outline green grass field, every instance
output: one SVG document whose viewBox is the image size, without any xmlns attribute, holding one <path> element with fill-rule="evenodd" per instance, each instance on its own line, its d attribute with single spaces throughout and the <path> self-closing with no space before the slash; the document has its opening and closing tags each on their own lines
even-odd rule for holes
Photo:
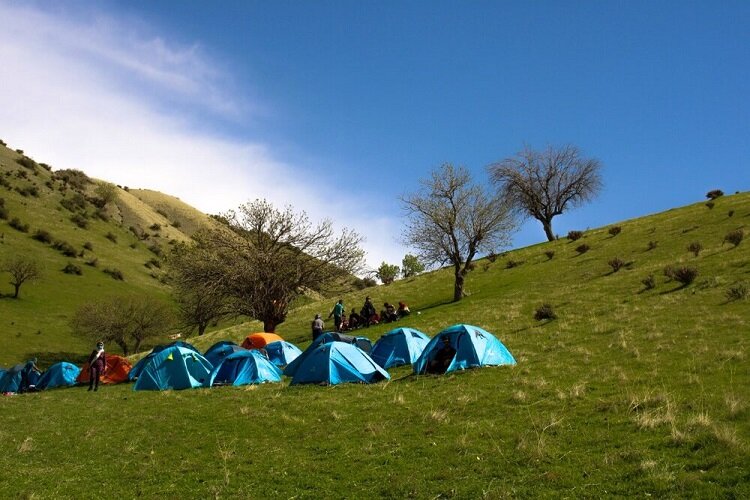
<svg viewBox="0 0 750 500">
<path fill-rule="evenodd" d="M 578 497 L 630 496 L 750 498 L 750 425 L 749 300 L 728 300 L 729 288 L 750 281 L 750 240 L 735 247 L 722 241 L 729 231 L 750 226 L 750 193 L 720 197 L 712 210 L 701 203 L 621 223 L 622 233 L 612 237 L 608 227 L 588 231 L 577 243 L 564 239 L 509 252 L 493 261 L 480 260 L 466 282 L 469 297 L 451 304 L 452 280 L 448 269 L 342 296 L 348 309 L 360 307 L 366 294 L 377 304 L 405 300 L 416 314 L 399 323 L 431 334 L 458 322 L 476 324 L 496 334 L 517 358 L 518 366 L 477 369 L 445 376 L 413 376 L 407 368 L 391 370 L 392 381 L 371 385 L 289 387 L 285 384 L 151 393 L 133 392 L 130 385 L 105 387 L 95 394 L 76 388 L 0 398 L 0 498 L 49 498 L 94 496 L 207 498 L 214 497 L 478 498 L 555 496 Z M 309 341 L 309 324 L 316 311 L 326 315 L 338 297 L 297 307 L 277 332 L 304 348 Z M 250 322 L 189 340 L 202 349 L 221 339 L 239 340 L 260 327 Z M 666 265 L 694 265 L 700 273 L 693 283 L 685 287 L 661 274 Z M 544 302 L 554 306 L 557 320 L 534 321 L 534 311 Z M 358 331 L 374 340 L 395 325 L 381 325 Z M 615 273 L 607 263 L 616 256 L 628 264 Z M 26 350 L 24 336 L 11 340 L 15 353 Z M 657 286 L 646 291 L 641 281 L 652 273 Z M 704 247 L 697 257 L 686 248 L 696 240 Z M 591 247 L 585 254 L 574 249 L 584 242 Z"/>
</svg>

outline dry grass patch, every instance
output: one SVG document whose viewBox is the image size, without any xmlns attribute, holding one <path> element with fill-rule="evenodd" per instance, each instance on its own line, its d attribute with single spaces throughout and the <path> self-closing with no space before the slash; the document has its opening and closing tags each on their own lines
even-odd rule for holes
<svg viewBox="0 0 750 500">
<path fill-rule="evenodd" d="M 734 393 L 730 393 L 725 395 L 724 401 L 727 408 L 729 418 L 734 419 L 744 412 L 745 408 L 744 402 Z"/>
<path fill-rule="evenodd" d="M 18 450 L 19 453 L 26 453 L 32 451 L 34 447 L 33 442 L 33 438 L 31 437 L 26 437 L 23 442 L 19 445 Z"/>
</svg>

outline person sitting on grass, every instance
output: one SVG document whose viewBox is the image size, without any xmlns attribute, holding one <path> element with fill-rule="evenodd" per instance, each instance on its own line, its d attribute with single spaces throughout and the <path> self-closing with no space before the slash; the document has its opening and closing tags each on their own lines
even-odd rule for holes
<svg viewBox="0 0 750 500">
<path fill-rule="evenodd" d="M 384 307 L 380 315 L 381 318 L 384 323 L 389 323 L 397 320 L 398 318 L 395 311 L 395 307 L 387 302 L 385 302 L 383 306 Z"/>
<path fill-rule="evenodd" d="M 360 312 L 360 315 L 362 318 L 364 326 L 368 327 L 373 324 L 377 324 L 379 320 L 376 309 L 372 302 L 370 297 L 367 296 L 364 304 Z"/>
<path fill-rule="evenodd" d="M 411 312 L 408 306 L 405 302 L 402 301 L 398 303 L 399 305 L 398 309 L 396 313 L 399 318 L 399 319 L 404 317 L 410 314 Z"/>
<path fill-rule="evenodd" d="M 348 321 L 348 328 L 352 330 L 359 328 L 362 324 L 362 319 L 360 315 L 356 313 L 355 309 L 353 308 L 349 316 Z"/>
</svg>

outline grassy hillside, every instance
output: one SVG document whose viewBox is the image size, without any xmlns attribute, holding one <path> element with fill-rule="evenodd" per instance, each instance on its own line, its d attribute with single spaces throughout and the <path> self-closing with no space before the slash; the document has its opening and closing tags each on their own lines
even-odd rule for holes
<svg viewBox="0 0 750 500">
<path fill-rule="evenodd" d="M 91 481 L 81 471 L 95 470 L 98 488 L 125 496 L 252 497 L 476 497 L 539 496 L 602 497 L 616 495 L 747 498 L 750 494 L 750 439 L 749 300 L 728 300 L 727 291 L 750 280 L 750 240 L 735 246 L 723 242 L 728 232 L 750 226 L 750 193 L 719 197 L 712 209 L 702 203 L 618 224 L 622 231 L 614 236 L 608 227 L 587 231 L 579 241 L 560 240 L 525 248 L 479 262 L 466 283 L 470 295 L 458 304 L 448 302 L 453 292 L 450 272 L 443 270 L 343 297 L 349 310 L 369 294 L 377 305 L 405 299 L 416 313 L 401 323 L 431 334 L 459 321 L 476 324 L 496 333 L 517 358 L 517 367 L 484 368 L 447 376 L 412 376 L 407 368 L 392 370 L 393 381 L 370 386 L 310 387 L 265 386 L 156 393 L 133 393 L 130 386 L 107 387 L 95 395 L 78 388 L 4 399 L 0 443 L 0 497 L 77 497 L 90 493 Z M 300 306 L 279 329 L 281 335 L 304 346 L 313 314 L 330 310 L 333 300 Z M 250 323 L 193 339 L 202 348 L 222 338 L 238 340 L 258 326 Z M 667 266 L 694 265 L 699 276 L 687 287 L 662 275 Z M 543 302 L 553 306 L 558 319 L 537 321 L 532 316 Z M 359 331 L 374 340 L 393 325 L 383 325 Z M 625 265 L 615 273 L 607 262 L 619 257 Z M 696 241 L 704 247 L 696 256 L 686 248 Z M 655 287 L 647 290 L 641 281 L 653 274 Z M 113 459 L 102 459 L 103 450 L 117 450 Z M 575 250 L 584 243 L 591 248 L 583 254 Z"/>
<path fill-rule="evenodd" d="M 0 145 L 0 196 L 3 200 L 3 216 L 0 220 L 0 263 L 20 254 L 38 263 L 42 269 L 41 279 L 22 285 L 18 300 L 9 297 L 13 290 L 7 273 L 0 273 L 0 343 L 0 365 L 16 363 L 31 355 L 39 355 L 43 363 L 64 359 L 73 359 L 88 349 L 88 343 L 71 335 L 69 319 L 78 306 L 97 297 L 125 293 L 146 294 L 158 299 L 168 299 L 167 287 L 161 282 L 163 272 L 159 253 L 166 249 L 172 240 L 181 241 L 188 239 L 187 235 L 168 225 L 170 221 L 123 189 L 116 188 L 116 199 L 101 209 L 91 202 L 98 181 L 93 180 L 80 189 L 60 179 L 49 166 L 38 164 L 24 155 Z M 69 264 L 76 265 L 82 274 L 67 274 L 62 271 Z M 122 272 L 123 280 L 114 279 L 106 270 Z M 47 236 L 40 236 L 39 231 L 47 232 Z"/>
</svg>

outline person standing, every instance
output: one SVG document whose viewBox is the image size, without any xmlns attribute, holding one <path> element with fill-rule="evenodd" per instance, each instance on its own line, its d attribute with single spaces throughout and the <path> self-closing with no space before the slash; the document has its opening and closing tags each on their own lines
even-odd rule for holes
<svg viewBox="0 0 750 500">
<path fill-rule="evenodd" d="M 367 296 L 361 311 L 359 312 L 362 317 L 364 325 L 368 327 L 372 324 L 377 324 L 379 318 L 376 320 L 377 313 L 375 307 L 372 302 L 370 296 Z"/>
<path fill-rule="evenodd" d="M 315 319 L 311 323 L 313 342 L 323 333 L 324 326 L 324 322 L 321 318 L 320 314 L 316 314 Z"/>
<path fill-rule="evenodd" d="M 329 313 L 328 320 L 332 315 L 334 318 L 334 322 L 336 331 L 341 331 L 342 316 L 344 315 L 345 311 L 343 300 L 341 299 L 334 305 L 333 310 Z"/>
<path fill-rule="evenodd" d="M 88 391 L 92 390 L 97 391 L 99 383 L 100 376 L 103 375 L 106 369 L 106 356 L 103 342 L 98 342 L 95 349 L 92 352 L 89 357 L 89 386 Z"/>
</svg>

